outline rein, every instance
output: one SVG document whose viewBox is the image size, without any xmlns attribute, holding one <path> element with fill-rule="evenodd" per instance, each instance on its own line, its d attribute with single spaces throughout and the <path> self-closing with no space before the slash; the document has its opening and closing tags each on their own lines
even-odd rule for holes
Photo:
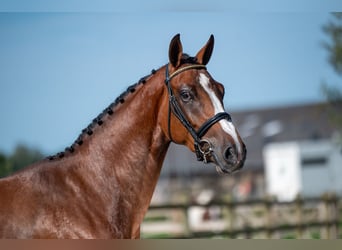
<svg viewBox="0 0 342 250">
<path fill-rule="evenodd" d="M 173 141 L 171 134 L 171 111 L 188 131 L 194 139 L 194 146 L 196 155 L 198 161 L 208 162 L 207 156 L 208 158 L 213 151 L 211 143 L 205 139 L 201 139 L 210 128 L 216 123 L 223 119 L 231 121 L 231 116 L 226 112 L 221 112 L 208 119 L 196 132 L 195 128 L 191 124 L 186 117 L 179 104 L 173 92 L 170 82 L 173 77 L 185 71 L 192 69 L 206 69 L 206 65 L 196 64 L 194 65 L 186 66 L 177 70 L 170 75 L 169 72 L 168 65 L 166 65 L 165 78 L 165 83 L 167 87 L 169 95 L 169 101 L 168 124 L 168 131 L 170 140 Z"/>
</svg>

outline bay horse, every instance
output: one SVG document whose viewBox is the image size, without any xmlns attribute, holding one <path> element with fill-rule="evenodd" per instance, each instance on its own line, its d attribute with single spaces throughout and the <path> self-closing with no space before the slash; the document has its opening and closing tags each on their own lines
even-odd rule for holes
<svg viewBox="0 0 342 250">
<path fill-rule="evenodd" d="M 246 155 L 246 148 L 232 122 L 230 115 L 224 111 L 223 105 L 224 87 L 212 78 L 205 68 L 212 54 L 214 43 L 213 35 L 194 57 L 184 54 L 179 33 L 170 41 L 169 52 L 169 63 L 156 70 L 130 87 L 84 129 L 76 141 L 62 152 L 34 164 L 10 176 L 0 180 L 0 238 L 140 238 L 140 225 L 147 210 L 160 173 L 162 164 L 170 142 L 185 145 L 196 154 L 198 160 L 214 164 L 219 173 L 231 173 L 242 168 Z"/>
</svg>

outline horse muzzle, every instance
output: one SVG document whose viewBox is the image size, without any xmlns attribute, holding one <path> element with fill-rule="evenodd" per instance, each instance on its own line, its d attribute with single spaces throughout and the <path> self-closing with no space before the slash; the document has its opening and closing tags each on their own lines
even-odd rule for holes
<svg viewBox="0 0 342 250">
<path fill-rule="evenodd" d="M 243 167 L 246 158 L 247 152 L 246 147 L 243 143 L 240 152 L 235 145 L 229 145 L 224 147 L 216 146 L 207 139 L 203 139 L 197 148 L 203 157 L 203 163 L 213 163 L 216 167 L 217 172 L 224 174 L 231 174 L 239 170 Z"/>
</svg>

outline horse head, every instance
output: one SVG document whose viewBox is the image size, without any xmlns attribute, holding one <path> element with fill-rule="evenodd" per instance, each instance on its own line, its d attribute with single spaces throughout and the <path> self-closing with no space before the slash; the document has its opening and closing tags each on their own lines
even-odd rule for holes
<svg viewBox="0 0 342 250">
<path fill-rule="evenodd" d="M 164 117 L 168 117 L 162 127 L 169 140 L 179 144 L 185 145 L 197 155 L 197 159 L 206 163 L 214 163 L 218 172 L 223 173 L 231 173 L 242 168 L 246 157 L 246 148 L 237 130 L 233 124 L 230 115 L 224 110 L 223 99 L 225 91 L 222 84 L 214 80 L 207 70 L 205 65 L 209 62 L 214 46 L 214 38 L 212 34 L 208 41 L 199 51 L 194 58 L 183 53 L 182 45 L 180 40 L 180 36 L 178 33 L 171 41 L 169 48 L 169 62 L 165 69 L 165 74 L 168 98 L 161 107 L 164 111 Z"/>
</svg>

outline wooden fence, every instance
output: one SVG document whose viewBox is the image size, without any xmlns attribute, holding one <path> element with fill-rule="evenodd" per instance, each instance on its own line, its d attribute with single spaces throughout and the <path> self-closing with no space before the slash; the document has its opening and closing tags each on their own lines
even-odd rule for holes
<svg viewBox="0 0 342 250">
<path fill-rule="evenodd" d="M 178 204 L 154 205 L 150 207 L 141 228 L 141 232 L 142 238 L 267 238 L 315 238 L 332 239 L 341 238 L 339 227 L 342 225 L 342 204 L 341 199 L 332 194 L 326 194 L 321 197 L 315 198 L 298 198 L 291 202 L 279 202 L 273 199 L 250 200 L 238 202 L 226 201 L 213 201 L 206 205 L 194 204 Z"/>
</svg>

